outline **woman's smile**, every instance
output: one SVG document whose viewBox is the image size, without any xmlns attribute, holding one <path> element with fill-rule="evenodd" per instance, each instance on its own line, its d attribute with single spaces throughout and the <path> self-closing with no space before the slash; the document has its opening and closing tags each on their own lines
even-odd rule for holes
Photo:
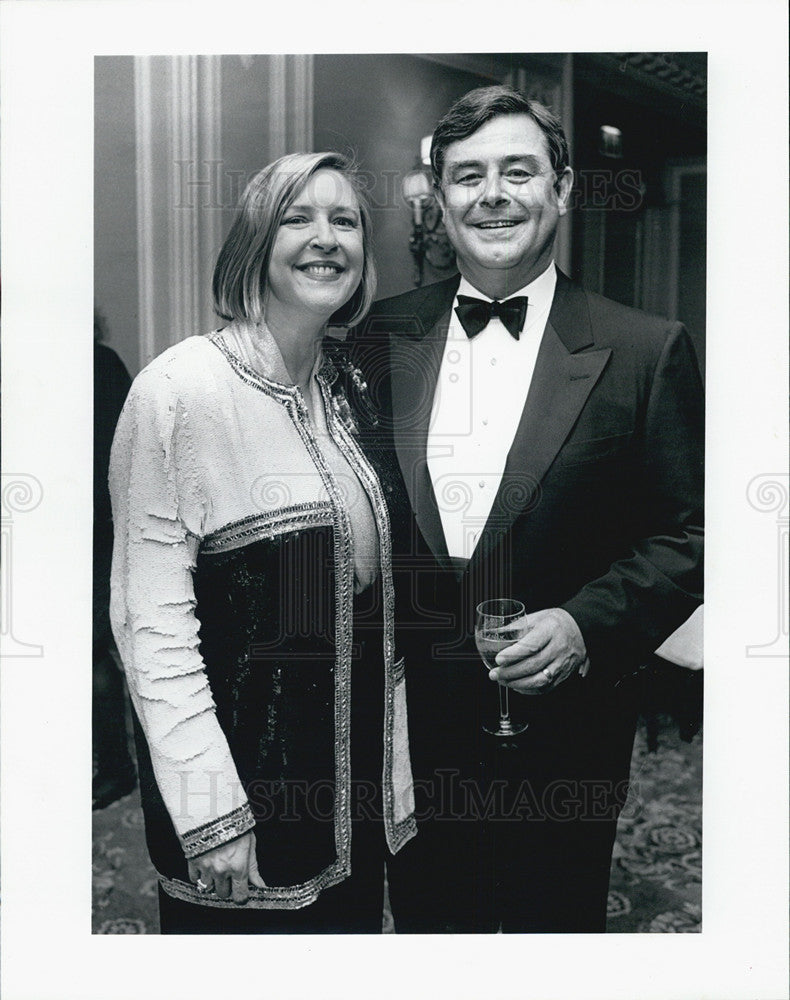
<svg viewBox="0 0 790 1000">
<path fill-rule="evenodd" d="M 317 261 L 296 265 L 296 269 L 307 275 L 309 277 L 318 280 L 333 280 L 343 273 L 346 269 L 338 263 L 325 261 L 323 262 Z"/>
</svg>

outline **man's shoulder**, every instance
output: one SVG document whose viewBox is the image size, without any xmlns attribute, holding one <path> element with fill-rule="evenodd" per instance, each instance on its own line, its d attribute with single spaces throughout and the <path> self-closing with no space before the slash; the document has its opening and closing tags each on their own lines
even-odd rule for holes
<svg viewBox="0 0 790 1000">
<path fill-rule="evenodd" d="M 682 335 L 684 330 L 682 324 L 619 302 L 587 289 L 562 275 L 558 283 L 551 317 L 560 329 L 575 328 L 581 340 L 585 340 L 584 329 L 589 330 L 589 343 L 601 347 L 610 347 L 617 350 L 651 355 L 662 349 L 668 338 Z"/>
<path fill-rule="evenodd" d="M 592 292 L 586 292 L 591 319 L 594 325 L 606 324 L 614 333 L 638 330 L 645 336 L 652 336 L 663 339 L 671 328 L 680 325 L 668 319 L 622 303 Z"/>
<path fill-rule="evenodd" d="M 621 371 L 623 363 L 631 371 L 635 367 L 652 371 L 664 353 L 679 353 L 695 359 L 696 354 L 688 333 L 682 323 L 610 299 L 588 290 L 561 274 L 558 281 L 550 321 L 565 344 L 572 351 L 583 349 L 610 349 L 613 353 L 613 364 Z"/>
<path fill-rule="evenodd" d="M 413 288 L 395 295 L 382 298 L 376 301 L 371 310 L 371 315 L 390 315 L 409 310 L 419 310 L 434 299 L 444 297 L 453 291 L 459 280 L 459 276 L 455 275 L 450 278 Z"/>
<path fill-rule="evenodd" d="M 409 336 L 422 336 L 440 317 L 451 306 L 459 279 L 458 274 L 450 278 L 378 300 L 372 307 L 368 315 L 358 329 L 358 333 L 364 337 L 379 334 L 397 334 Z"/>
</svg>

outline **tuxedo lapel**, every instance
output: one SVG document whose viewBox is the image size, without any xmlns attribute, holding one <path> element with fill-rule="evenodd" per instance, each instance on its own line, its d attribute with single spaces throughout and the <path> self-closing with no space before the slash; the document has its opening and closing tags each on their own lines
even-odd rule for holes
<svg viewBox="0 0 790 1000">
<path fill-rule="evenodd" d="M 428 432 L 434 394 L 448 329 L 451 308 L 460 278 L 456 277 L 426 289 L 426 296 L 416 307 L 412 316 L 394 316 L 389 319 L 393 426 L 396 452 L 417 523 L 427 543 L 439 561 L 443 564 L 448 556 L 446 543 L 426 458 Z"/>
<path fill-rule="evenodd" d="M 558 284 L 552 309 L 539 350 L 529 391 L 505 466 L 503 477 L 484 530 L 472 558 L 473 563 L 483 558 L 510 527 L 517 516 L 539 502 L 541 481 L 563 445 L 611 355 L 611 349 L 578 351 L 593 345 L 592 332 L 584 293 L 558 272 Z"/>
</svg>

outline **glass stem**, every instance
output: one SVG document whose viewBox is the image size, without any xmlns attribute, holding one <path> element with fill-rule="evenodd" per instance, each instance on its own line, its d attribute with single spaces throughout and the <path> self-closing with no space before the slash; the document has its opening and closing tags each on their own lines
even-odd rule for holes
<svg viewBox="0 0 790 1000">
<path fill-rule="evenodd" d="M 509 691 L 506 685 L 499 684 L 500 722 L 503 726 L 510 721 L 509 712 Z"/>
</svg>

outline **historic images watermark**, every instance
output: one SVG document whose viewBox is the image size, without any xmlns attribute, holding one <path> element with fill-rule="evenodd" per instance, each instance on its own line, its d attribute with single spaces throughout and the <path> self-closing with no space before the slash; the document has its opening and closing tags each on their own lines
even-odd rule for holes
<svg viewBox="0 0 790 1000">
<path fill-rule="evenodd" d="M 790 611 L 790 598 L 788 578 L 788 542 L 790 538 L 790 476 L 785 473 L 769 473 L 756 476 L 749 482 L 747 489 L 747 501 L 754 510 L 764 514 L 773 514 L 775 523 L 774 536 L 774 561 L 776 577 L 774 638 L 766 642 L 747 646 L 746 651 L 749 657 L 787 658 L 789 654 L 790 631 L 789 627 Z"/>
<path fill-rule="evenodd" d="M 178 210 L 232 210 L 237 204 L 245 188 L 256 173 L 230 167 L 225 161 L 218 159 L 198 160 L 178 159 L 173 162 L 172 187 L 174 208 Z M 634 212 L 642 208 L 646 187 L 641 171 L 633 168 L 598 168 L 575 171 L 569 207 L 575 210 Z M 356 176 L 359 184 L 373 211 L 403 211 L 406 204 L 402 191 L 402 183 L 407 170 L 385 170 L 375 171 L 359 169 Z"/>
<path fill-rule="evenodd" d="M 14 550 L 14 525 L 16 517 L 31 512 L 39 506 L 43 498 L 43 489 L 39 480 L 30 473 L 3 473 L 1 477 L 0 520 L 0 618 L 0 637 L 3 658 L 43 657 L 43 646 L 19 639 L 15 634 L 13 616 L 14 588 L 13 584 Z"/>
<path fill-rule="evenodd" d="M 464 822 L 610 822 L 622 814 L 632 818 L 644 808 L 637 779 L 614 781 L 603 779 L 558 779 L 539 785 L 525 778 L 517 782 L 497 777 L 486 781 L 463 777 L 458 769 L 446 768 L 413 783 L 417 804 L 416 817 L 417 821 Z M 283 823 L 305 821 L 334 822 L 337 808 L 337 787 L 333 780 L 255 779 L 242 788 L 235 783 L 228 789 L 225 775 L 219 771 L 207 771 L 198 780 L 192 771 L 181 771 L 178 819 L 192 817 L 197 801 L 206 807 L 207 814 L 217 813 L 220 794 L 224 803 L 230 790 L 231 809 L 248 801 L 259 821 L 277 819 Z M 382 820 L 384 807 L 379 784 L 373 781 L 351 780 L 349 806 L 353 820 Z M 410 802 L 412 788 L 403 793 Z"/>
</svg>

